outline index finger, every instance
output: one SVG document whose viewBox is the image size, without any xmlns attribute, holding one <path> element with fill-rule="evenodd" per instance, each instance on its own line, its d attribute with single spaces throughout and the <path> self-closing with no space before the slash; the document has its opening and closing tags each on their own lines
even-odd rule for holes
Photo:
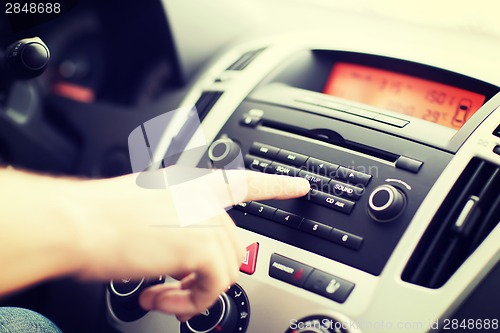
<svg viewBox="0 0 500 333">
<path fill-rule="evenodd" d="M 230 170 L 225 172 L 228 180 L 228 189 L 232 194 L 232 200 L 229 204 L 233 205 L 245 201 L 276 199 L 286 199 L 300 197 L 306 195 L 310 189 L 310 185 L 308 181 L 301 177 L 293 177 L 282 175 L 275 175 L 246 170 Z M 241 188 L 246 188 L 245 192 L 240 191 Z"/>
</svg>

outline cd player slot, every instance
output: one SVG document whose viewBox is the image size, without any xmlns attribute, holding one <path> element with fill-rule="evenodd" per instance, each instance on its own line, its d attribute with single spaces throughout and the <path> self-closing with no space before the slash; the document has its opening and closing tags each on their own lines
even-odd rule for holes
<svg viewBox="0 0 500 333">
<path fill-rule="evenodd" d="M 259 126 L 259 129 L 272 129 L 287 133 L 296 135 L 304 138 L 308 138 L 320 141 L 355 152 L 387 162 L 394 166 L 397 161 L 402 157 L 399 155 L 376 148 L 352 141 L 346 140 L 338 133 L 332 130 L 323 128 L 311 129 L 307 129 L 280 122 L 263 118 Z"/>
</svg>

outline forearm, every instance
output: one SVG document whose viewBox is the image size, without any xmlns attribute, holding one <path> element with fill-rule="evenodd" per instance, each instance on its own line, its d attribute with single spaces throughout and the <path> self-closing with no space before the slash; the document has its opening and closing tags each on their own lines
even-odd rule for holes
<svg viewBox="0 0 500 333">
<path fill-rule="evenodd" d="M 79 269 L 81 257 L 79 251 L 79 229 L 70 198 L 68 198 L 67 187 L 72 180 L 50 178 L 13 170 L 0 169 L 0 182 L 1 186 L 0 197 L 1 206 L 0 217 L 0 264 L 2 268 L 0 276 L 0 295 L 7 293 L 46 279 L 72 273 Z"/>
</svg>

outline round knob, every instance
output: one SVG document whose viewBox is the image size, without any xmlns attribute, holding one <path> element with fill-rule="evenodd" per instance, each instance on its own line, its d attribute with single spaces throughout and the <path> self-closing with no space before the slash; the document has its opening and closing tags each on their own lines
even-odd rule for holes
<svg viewBox="0 0 500 333">
<path fill-rule="evenodd" d="M 380 222 L 388 222 L 394 220 L 402 214 L 406 205 L 406 198 L 403 192 L 391 185 L 381 185 L 374 189 L 369 198 L 368 203 L 368 212 L 373 219 Z"/>
<path fill-rule="evenodd" d="M 36 77 L 42 73 L 48 64 L 50 57 L 50 53 L 48 48 L 39 37 L 32 38 L 27 38 L 16 42 L 9 46 L 6 53 L 7 69 L 11 77 L 15 79 L 26 79 Z"/>
<path fill-rule="evenodd" d="M 210 146 L 208 150 L 208 156 L 212 163 L 215 168 L 222 168 L 230 166 L 236 159 L 240 155 L 241 151 L 239 145 L 232 140 L 228 138 L 222 138 L 213 142 Z"/>
<path fill-rule="evenodd" d="M 206 333 L 210 332 L 225 333 L 231 333 L 235 331 L 238 313 L 237 312 L 236 305 L 233 299 L 227 296 L 227 294 L 222 294 L 212 306 L 181 325 L 181 332 L 186 333 Z"/>
<path fill-rule="evenodd" d="M 133 280 L 130 278 L 124 278 L 120 280 L 113 280 L 110 282 L 110 286 L 111 292 L 115 295 L 119 297 L 126 297 L 131 295 L 137 291 L 140 288 L 144 281 L 144 277 L 140 280 Z"/>
<path fill-rule="evenodd" d="M 106 299 L 110 310 L 113 316 L 124 322 L 129 322 L 134 321 L 146 315 L 148 311 L 142 309 L 139 303 L 139 296 L 144 289 L 154 285 L 164 283 L 165 280 L 163 276 L 156 278 L 143 278 L 139 280 L 129 278 L 125 278 L 111 281 L 108 287 L 108 291 Z"/>
</svg>

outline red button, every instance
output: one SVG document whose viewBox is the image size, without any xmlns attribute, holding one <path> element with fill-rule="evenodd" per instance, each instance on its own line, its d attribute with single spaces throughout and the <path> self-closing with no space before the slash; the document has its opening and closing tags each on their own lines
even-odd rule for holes
<svg viewBox="0 0 500 333">
<path fill-rule="evenodd" d="M 246 254 L 244 259 L 240 267 L 240 271 L 247 274 L 251 275 L 255 273 L 258 253 L 259 245 L 258 243 L 254 243 L 246 247 Z"/>
</svg>

